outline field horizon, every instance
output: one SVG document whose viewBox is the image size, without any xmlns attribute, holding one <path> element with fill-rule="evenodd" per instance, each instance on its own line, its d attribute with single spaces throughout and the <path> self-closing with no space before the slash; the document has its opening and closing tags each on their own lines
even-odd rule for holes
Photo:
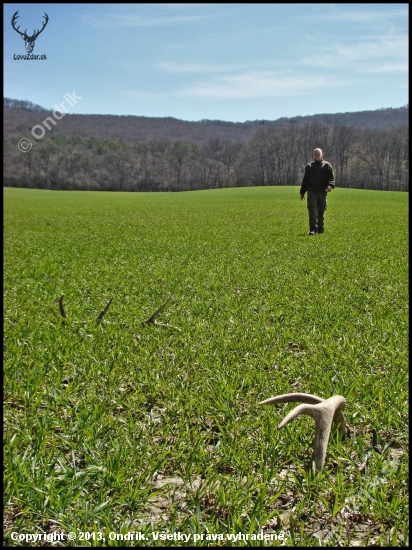
<svg viewBox="0 0 412 550">
<path fill-rule="evenodd" d="M 267 186 L 194 191 L 146 193 L 90 191 L 62 191 L 4 188 L 4 543 L 23 546 L 25 541 L 10 539 L 12 533 L 65 534 L 77 534 L 76 546 L 190 545 L 196 540 L 197 546 L 265 545 L 255 537 L 260 533 L 277 535 L 270 544 L 293 546 L 408 546 L 408 384 L 408 195 L 400 192 L 336 188 L 328 197 L 324 235 L 309 236 L 306 203 L 300 201 L 298 186 Z M 323 469 L 315 474 L 305 469 L 313 449 L 314 422 L 305 415 L 279 431 L 277 425 L 294 406 L 258 407 L 259 401 L 288 392 L 312 393 L 324 399 L 339 394 L 347 399 L 345 414 L 351 433 L 345 441 L 332 432 Z M 138 532 L 142 538 L 129 542 L 109 538 L 110 533 Z M 189 540 L 159 539 L 159 533 L 190 535 Z M 145 323 L 162 304 L 166 304 L 154 323 Z M 58 302 L 62 295 L 67 318 L 63 318 Z M 110 306 L 97 323 L 96 318 L 110 300 Z M 250 538 L 233 541 L 238 532 Z"/>
</svg>

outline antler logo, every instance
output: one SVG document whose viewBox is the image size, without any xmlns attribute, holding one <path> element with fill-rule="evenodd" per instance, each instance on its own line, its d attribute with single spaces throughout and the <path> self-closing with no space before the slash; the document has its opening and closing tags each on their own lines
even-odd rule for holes
<svg viewBox="0 0 412 550">
<path fill-rule="evenodd" d="M 25 43 L 26 53 L 31 54 L 34 48 L 36 39 L 38 38 L 39 34 L 43 31 L 47 24 L 49 19 L 48 15 L 45 12 L 44 16 L 45 20 L 41 29 L 34 32 L 32 36 L 27 35 L 27 28 L 24 33 L 19 31 L 20 26 L 16 28 L 15 24 L 18 17 L 18 11 L 16 11 L 12 19 L 11 23 L 14 30 L 21 35 Z"/>
</svg>

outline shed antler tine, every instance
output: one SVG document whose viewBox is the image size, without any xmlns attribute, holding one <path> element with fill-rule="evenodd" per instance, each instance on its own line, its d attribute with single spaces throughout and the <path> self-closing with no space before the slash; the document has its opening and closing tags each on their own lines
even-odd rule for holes
<svg viewBox="0 0 412 550">
<path fill-rule="evenodd" d="M 311 407 L 306 404 L 301 404 L 303 405 L 299 405 L 290 411 L 283 420 L 279 423 L 278 428 L 279 429 L 281 429 L 294 419 L 299 416 L 299 415 L 304 414 L 310 415 Z"/>
<path fill-rule="evenodd" d="M 274 404 L 282 403 L 297 402 L 311 404 L 316 404 L 320 403 L 325 400 L 317 396 L 311 394 L 299 393 L 291 393 L 287 394 L 284 394 L 270 398 L 266 400 L 259 403 L 259 405 Z"/>
<path fill-rule="evenodd" d="M 144 321 L 144 323 L 155 323 L 155 321 L 158 315 L 162 312 L 166 305 L 170 302 L 171 298 L 168 298 L 165 303 L 162 304 L 154 313 L 150 318 Z"/>
<path fill-rule="evenodd" d="M 346 404 L 346 400 L 343 396 L 336 395 L 324 400 L 316 396 L 308 394 L 286 394 L 274 397 L 260 403 L 261 404 L 271 404 L 287 402 L 302 402 L 305 404 L 299 405 L 289 412 L 279 425 L 278 429 L 282 428 L 292 420 L 303 413 L 314 419 L 315 423 L 314 459 L 316 470 L 321 471 L 324 465 L 332 424 L 336 423 L 340 432 L 345 435 L 346 422 L 342 411 Z"/>
<path fill-rule="evenodd" d="M 63 303 L 64 295 L 62 295 L 59 300 L 59 305 L 60 313 L 63 318 L 67 319 L 67 315 L 65 311 L 65 309 Z"/>
<path fill-rule="evenodd" d="M 96 319 L 96 322 L 99 322 L 103 317 L 105 315 L 111 304 L 113 299 L 113 296 L 108 302 L 105 307 L 100 313 Z"/>
</svg>

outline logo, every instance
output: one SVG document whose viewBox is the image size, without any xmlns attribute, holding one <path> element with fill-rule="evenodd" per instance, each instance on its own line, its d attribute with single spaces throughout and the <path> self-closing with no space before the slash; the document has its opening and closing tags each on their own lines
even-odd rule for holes
<svg viewBox="0 0 412 550">
<path fill-rule="evenodd" d="M 22 152 L 28 152 L 31 150 L 32 146 L 32 142 L 27 138 L 23 138 L 19 141 L 18 146 L 19 150 Z"/>
<path fill-rule="evenodd" d="M 20 27 L 16 27 L 15 25 L 18 18 L 18 11 L 16 11 L 12 19 L 11 23 L 14 30 L 19 34 L 20 34 L 24 41 L 27 54 L 31 54 L 33 51 L 35 45 L 35 41 L 47 25 L 49 18 L 46 12 L 43 16 L 45 20 L 41 29 L 33 32 L 33 36 L 29 36 L 26 29 L 24 33 L 19 30 Z"/>
</svg>

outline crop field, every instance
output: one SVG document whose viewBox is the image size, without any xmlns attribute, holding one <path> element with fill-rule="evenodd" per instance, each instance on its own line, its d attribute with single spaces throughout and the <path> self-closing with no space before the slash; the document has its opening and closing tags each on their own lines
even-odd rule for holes
<svg viewBox="0 0 412 550">
<path fill-rule="evenodd" d="M 408 546 L 408 194 L 336 188 L 329 196 L 324 235 L 308 236 L 307 205 L 299 200 L 299 187 L 252 187 L 177 193 L 117 193 L 4 189 L 4 542 L 13 546 L 41 546 L 60 536 L 59 546 Z M 291 392 L 314 394 L 325 399 L 337 394 L 346 397 L 345 416 L 351 432 L 346 439 L 332 429 L 323 471 L 310 469 L 316 423 L 308 416 L 300 416 L 279 431 L 278 424 L 297 403 L 259 406 L 264 399 Z M 144 323 L 165 303 L 154 322 Z M 42 540 L 25 536 L 40 533 Z"/>
</svg>

